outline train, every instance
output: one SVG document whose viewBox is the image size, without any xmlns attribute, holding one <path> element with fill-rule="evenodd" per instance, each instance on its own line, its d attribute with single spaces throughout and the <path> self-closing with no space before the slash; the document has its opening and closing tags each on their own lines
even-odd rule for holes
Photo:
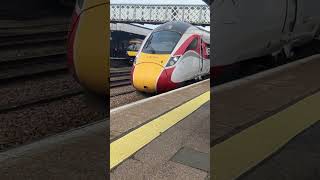
<svg viewBox="0 0 320 180">
<path fill-rule="evenodd" d="M 127 55 L 130 63 L 134 63 L 133 62 L 140 48 L 143 41 L 144 40 L 138 39 L 133 39 L 129 41 L 129 46 L 127 48 Z"/>
<path fill-rule="evenodd" d="M 249 59 L 266 56 L 272 56 L 275 61 L 289 58 L 294 56 L 294 49 L 320 37 L 320 1 L 316 0 L 262 0 L 258 1 L 252 0 L 216 0 L 211 2 L 211 30 L 214 49 L 210 49 L 210 33 L 184 22 L 168 22 L 155 29 L 144 39 L 133 63 L 131 75 L 132 85 L 139 91 L 150 93 L 161 93 L 181 86 L 187 81 L 194 79 L 200 79 L 208 73 L 213 81 L 226 72 L 238 72 L 234 68 L 240 63 Z M 107 72 L 109 65 L 109 45 L 107 40 L 109 35 L 109 16 L 105 11 L 109 12 L 108 6 L 103 6 L 104 10 L 98 13 L 93 10 L 103 8 L 97 4 L 105 4 L 104 0 L 88 1 L 82 1 L 89 7 L 89 2 L 95 4 L 89 8 L 78 8 L 78 13 L 74 16 L 72 32 L 69 38 L 68 57 L 71 70 L 78 81 L 85 87 L 97 93 L 104 93 L 109 86 L 109 76 Z M 197 48 L 188 51 L 186 45 L 197 44 Z M 191 43 L 192 39 L 197 39 L 198 43 Z M 105 38 L 101 38 L 101 33 L 106 36 Z"/>
<path fill-rule="evenodd" d="M 109 91 L 109 72 L 110 42 L 108 41 L 110 34 L 109 4 L 110 0 L 80 0 L 76 2 L 69 33 L 68 38 L 67 56 L 69 68 L 71 73 L 78 82 L 89 92 L 100 95 L 108 96 Z"/>
<path fill-rule="evenodd" d="M 151 93 L 162 93 L 182 86 L 187 82 L 191 80 L 197 80 L 201 79 L 210 73 L 210 32 L 204 30 L 185 22 L 179 21 L 172 21 L 161 25 L 156 28 L 150 33 L 146 37 L 143 42 L 140 49 L 137 54 L 132 67 L 131 76 L 132 86 L 140 92 Z"/>
<path fill-rule="evenodd" d="M 212 20 L 211 27 L 213 36 L 212 39 L 214 46 L 214 52 L 211 61 L 211 79 L 220 78 L 224 74 L 233 73 L 238 71 L 239 63 L 249 59 L 267 56 L 272 57 L 269 61 L 280 61 L 292 58 L 294 55 L 294 49 L 318 38 L 320 33 L 320 0 L 233 0 L 216 0 L 211 3 L 212 14 L 211 15 Z"/>
</svg>

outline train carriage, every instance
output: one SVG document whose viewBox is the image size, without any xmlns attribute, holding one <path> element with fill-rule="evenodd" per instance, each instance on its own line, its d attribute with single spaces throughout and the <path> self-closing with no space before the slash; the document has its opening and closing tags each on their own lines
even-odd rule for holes
<svg viewBox="0 0 320 180">
<path fill-rule="evenodd" d="M 127 48 L 127 55 L 129 59 L 129 63 L 130 62 L 132 63 L 134 60 L 140 48 L 143 41 L 144 40 L 138 39 L 133 39 L 129 41 L 129 46 Z"/>
<path fill-rule="evenodd" d="M 110 62 L 109 58 L 110 54 L 108 37 L 110 33 L 110 29 L 109 25 L 110 21 L 108 16 L 109 10 L 108 4 L 110 3 L 109 0 L 78 0 L 75 5 L 75 9 L 72 20 L 71 30 L 68 39 L 68 60 L 70 69 L 76 80 L 90 92 L 106 96 L 108 92 L 109 82 L 109 75 L 108 71 Z"/>
<path fill-rule="evenodd" d="M 316 0 L 263 0 L 259 1 L 253 0 L 216 0 L 211 3 L 212 15 L 211 29 L 214 52 L 210 57 L 210 33 L 184 22 L 170 22 L 162 25 L 152 31 L 144 40 L 133 64 L 131 79 L 134 87 L 139 91 L 155 93 L 161 93 L 182 86 L 187 80 L 198 79 L 210 73 L 212 79 L 217 77 L 231 67 L 243 61 L 248 59 L 270 55 L 274 57 L 283 56 L 290 57 L 294 55 L 294 47 L 301 46 L 319 37 L 320 31 L 320 1 Z M 109 9 L 102 11 L 104 0 L 87 1 L 78 1 L 77 5 L 83 2 L 86 7 L 78 8 L 78 13 L 74 17 L 73 26 L 69 40 L 69 60 L 73 73 L 80 83 L 89 89 L 100 94 L 105 92 L 109 83 L 107 74 L 109 53 L 107 31 L 109 32 L 109 19 L 106 13 Z"/>
<path fill-rule="evenodd" d="M 211 3 L 211 8 L 215 10 L 212 12 L 213 22 L 211 26 L 213 36 L 212 40 L 214 44 L 214 53 L 211 62 L 211 78 L 219 77 L 226 72 L 229 73 L 240 71 L 233 68 L 242 61 L 253 58 L 272 55 L 274 60 L 279 61 L 280 57 L 287 57 L 282 59 L 288 59 L 294 55 L 294 47 L 301 46 L 319 37 L 320 27 L 320 0 L 237 0 L 233 1 L 229 0 L 216 0 Z"/>
<path fill-rule="evenodd" d="M 133 86 L 139 91 L 150 93 L 162 93 L 179 87 L 189 80 L 200 79 L 210 73 L 210 33 L 184 22 L 174 21 L 161 25 L 152 31 L 145 39 L 136 57 L 132 70 L 132 77 L 131 77 Z"/>
</svg>

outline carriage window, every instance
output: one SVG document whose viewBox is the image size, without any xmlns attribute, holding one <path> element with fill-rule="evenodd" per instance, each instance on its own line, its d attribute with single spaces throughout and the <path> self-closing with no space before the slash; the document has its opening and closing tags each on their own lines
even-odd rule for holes
<svg viewBox="0 0 320 180">
<path fill-rule="evenodd" d="M 198 38 L 195 38 L 189 45 L 186 50 L 187 51 L 192 50 L 196 50 L 197 48 L 198 42 Z"/>
</svg>

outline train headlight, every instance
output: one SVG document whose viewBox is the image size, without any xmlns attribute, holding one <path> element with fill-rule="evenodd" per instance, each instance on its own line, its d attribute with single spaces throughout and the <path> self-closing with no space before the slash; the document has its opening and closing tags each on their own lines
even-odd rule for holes
<svg viewBox="0 0 320 180">
<path fill-rule="evenodd" d="M 137 64 L 137 60 L 139 57 L 139 53 L 137 53 L 137 54 L 134 58 L 133 63 L 134 65 Z"/>
<path fill-rule="evenodd" d="M 167 67 L 168 67 L 172 66 L 176 64 L 180 57 L 181 56 L 174 56 L 176 57 L 171 57 L 168 62 L 166 66 Z"/>
</svg>

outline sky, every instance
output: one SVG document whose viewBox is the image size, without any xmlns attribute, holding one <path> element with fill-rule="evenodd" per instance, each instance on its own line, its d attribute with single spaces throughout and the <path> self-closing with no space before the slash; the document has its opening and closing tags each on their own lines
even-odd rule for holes
<svg viewBox="0 0 320 180">
<path fill-rule="evenodd" d="M 176 4 L 193 5 L 207 5 L 201 0 L 110 0 L 110 3 L 113 4 Z"/>
</svg>

